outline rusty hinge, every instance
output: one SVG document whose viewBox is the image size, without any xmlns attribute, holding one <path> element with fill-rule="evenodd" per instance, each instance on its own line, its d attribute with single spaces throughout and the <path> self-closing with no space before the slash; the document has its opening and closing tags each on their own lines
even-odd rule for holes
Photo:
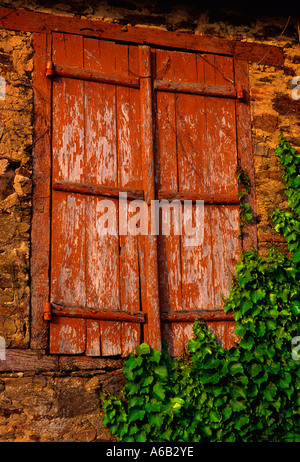
<svg viewBox="0 0 300 462">
<path fill-rule="evenodd" d="M 44 305 L 44 321 L 50 321 L 51 319 L 51 303 L 49 302 L 45 302 Z"/>
<path fill-rule="evenodd" d="M 236 90 L 236 97 L 239 99 L 243 99 L 244 97 L 244 93 L 242 85 L 238 84 L 238 86 L 237 84 L 235 88 Z"/>
<path fill-rule="evenodd" d="M 54 65 L 52 61 L 48 61 L 47 63 L 46 70 L 46 76 L 48 77 L 52 77 L 54 74 Z"/>
</svg>

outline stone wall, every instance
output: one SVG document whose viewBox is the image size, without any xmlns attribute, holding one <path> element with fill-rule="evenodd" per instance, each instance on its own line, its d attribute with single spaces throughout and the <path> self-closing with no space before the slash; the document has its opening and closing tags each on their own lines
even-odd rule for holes
<svg viewBox="0 0 300 462">
<path fill-rule="evenodd" d="M 264 256 L 271 245 L 276 245 L 282 250 L 286 249 L 284 241 L 273 229 L 269 216 L 274 207 L 286 205 L 280 169 L 275 150 L 280 130 L 296 149 L 300 149 L 300 102 L 292 99 L 292 78 L 300 74 L 299 23 L 295 15 L 277 16 L 272 6 L 273 15 L 269 17 L 270 12 L 256 13 L 239 10 L 209 9 L 204 7 L 200 10 L 188 0 L 182 4 L 176 2 L 100 1 L 94 0 L 61 2 L 54 5 L 46 1 L 1 1 L 1 6 L 13 7 L 54 14 L 79 16 L 141 27 L 148 26 L 191 33 L 264 43 L 284 47 L 285 62 L 282 68 L 256 63 L 249 64 L 251 96 L 252 135 L 255 167 L 259 250 Z M 28 348 L 30 327 L 30 284 L 29 280 L 32 152 L 33 93 L 31 76 L 33 64 L 33 53 L 30 33 L 0 30 L 0 75 L 6 79 L 6 99 L 0 99 L 0 336 L 5 337 L 6 347 L 13 349 Z M 0 441 L 109 441 L 111 437 L 102 422 L 100 397 L 103 390 L 119 393 L 124 380 L 119 365 L 93 370 L 61 370 L 51 371 L 43 370 L 37 373 L 31 371 L 5 372 L 0 373 Z"/>
<path fill-rule="evenodd" d="M 0 335 L 5 337 L 7 347 L 20 348 L 28 346 L 29 338 L 29 264 L 30 242 L 31 195 L 32 182 L 31 175 L 32 125 L 33 93 L 31 81 L 31 74 L 33 67 L 33 53 L 31 45 L 31 33 L 13 32 L 0 30 L 0 75 L 5 78 L 6 83 L 4 99 L 0 99 Z"/>
</svg>

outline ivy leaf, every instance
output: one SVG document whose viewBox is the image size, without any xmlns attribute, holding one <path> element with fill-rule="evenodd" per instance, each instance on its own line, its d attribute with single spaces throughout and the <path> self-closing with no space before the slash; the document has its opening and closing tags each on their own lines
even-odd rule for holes
<svg viewBox="0 0 300 462">
<path fill-rule="evenodd" d="M 168 372 L 166 367 L 161 365 L 154 367 L 154 373 L 161 379 L 166 380 L 168 376 Z"/>
<path fill-rule="evenodd" d="M 231 399 L 229 402 L 230 406 L 231 404 L 232 409 L 234 412 L 238 412 L 244 410 L 246 410 L 246 404 L 244 402 L 237 399 Z"/>
<path fill-rule="evenodd" d="M 179 411 L 177 410 L 181 409 L 182 405 L 184 404 L 184 400 L 180 398 L 176 397 L 172 399 L 172 409 L 175 411 Z"/>
<path fill-rule="evenodd" d="M 228 420 L 231 417 L 233 410 L 231 406 L 227 405 L 222 412 L 224 419 L 224 420 Z"/>
<path fill-rule="evenodd" d="M 144 343 L 142 343 L 136 350 L 139 354 L 144 355 L 150 354 L 150 346 L 148 344 Z"/>
<path fill-rule="evenodd" d="M 151 357 L 150 355 L 149 360 L 157 363 L 158 364 L 160 362 L 162 354 L 159 350 L 153 349 L 152 352 Z"/>
<path fill-rule="evenodd" d="M 241 385 L 234 384 L 230 386 L 230 392 L 233 398 L 236 398 L 241 397 L 246 398 L 246 393 L 245 388 Z"/>
<path fill-rule="evenodd" d="M 219 381 L 220 377 L 219 372 L 214 372 L 216 373 L 205 373 L 201 374 L 200 379 L 201 383 L 204 384 L 211 383 L 215 384 Z"/>
<path fill-rule="evenodd" d="M 249 423 L 249 417 L 246 415 L 237 415 L 234 419 L 235 428 L 238 430 L 242 429 L 241 428 Z"/>
<path fill-rule="evenodd" d="M 240 343 L 240 347 L 241 347 L 248 350 L 252 348 L 254 344 L 254 340 L 253 337 L 248 337 L 250 338 L 243 338 Z"/>
<path fill-rule="evenodd" d="M 143 432 L 137 434 L 136 437 L 136 441 L 139 442 L 145 442 L 147 441 L 147 437 L 145 431 L 141 431 Z"/>
<path fill-rule="evenodd" d="M 246 327 L 244 325 L 238 324 L 236 322 L 236 334 L 241 337 L 243 337 L 245 335 L 246 331 Z"/>
<path fill-rule="evenodd" d="M 293 261 L 296 263 L 300 262 L 300 249 L 295 252 L 293 252 Z"/>
<path fill-rule="evenodd" d="M 140 387 L 139 383 L 135 383 L 135 382 L 130 381 L 125 383 L 125 387 L 127 390 L 129 395 L 133 395 L 133 394 L 137 393 Z"/>
<path fill-rule="evenodd" d="M 165 393 L 164 388 L 160 382 L 159 382 L 154 385 L 153 390 L 154 395 L 160 400 L 163 401 L 165 398 Z"/>
<path fill-rule="evenodd" d="M 229 371 L 231 375 L 234 375 L 238 373 L 243 373 L 244 371 L 242 364 L 238 362 L 236 362 L 229 365 Z"/>
<path fill-rule="evenodd" d="M 151 399 L 151 401 L 147 403 L 146 402 L 145 409 L 149 412 L 160 412 L 162 408 L 162 403 L 156 399 Z"/>
<path fill-rule="evenodd" d="M 259 288 L 251 292 L 251 300 L 255 303 L 257 303 L 257 301 L 261 300 L 265 297 L 266 293 L 265 289 L 261 288 Z"/>
<path fill-rule="evenodd" d="M 291 312 L 292 310 L 293 314 L 298 315 L 300 312 L 300 302 L 297 300 L 293 300 L 290 304 Z"/>
<path fill-rule="evenodd" d="M 257 331 L 256 329 L 257 335 L 259 337 L 261 337 L 265 335 L 266 329 L 266 324 L 264 322 L 260 321 L 258 323 Z"/>
<path fill-rule="evenodd" d="M 256 377 L 262 370 L 262 366 L 260 364 L 256 363 L 255 363 L 250 366 L 250 373 L 251 377 Z"/>
<path fill-rule="evenodd" d="M 251 309 L 253 304 L 252 303 L 250 299 L 243 299 L 241 303 L 241 312 L 244 314 Z"/>
<path fill-rule="evenodd" d="M 219 422 L 221 419 L 221 417 L 218 411 L 213 409 L 209 413 L 209 420 L 212 422 Z"/>
<path fill-rule="evenodd" d="M 130 423 L 137 420 L 141 420 L 143 419 L 145 414 L 145 410 L 143 410 L 138 407 L 134 408 L 131 408 L 129 411 L 128 418 L 128 422 Z"/>
<path fill-rule="evenodd" d="M 155 427 L 160 428 L 162 425 L 164 420 L 164 416 L 158 413 L 154 413 L 156 414 L 150 414 L 148 418 L 149 418 L 150 425 L 151 424 L 155 426 Z"/>
<path fill-rule="evenodd" d="M 277 324 L 276 320 L 268 319 L 266 325 L 267 323 L 267 328 L 270 330 L 276 330 L 277 326 Z"/>
<path fill-rule="evenodd" d="M 271 383 L 269 383 L 266 387 L 263 393 L 264 398 L 268 401 L 273 401 L 277 391 L 277 388 L 275 384 Z"/>
<path fill-rule="evenodd" d="M 141 382 L 141 386 L 144 387 L 146 387 L 150 385 L 153 382 L 154 378 L 153 376 L 148 376 Z"/>
<path fill-rule="evenodd" d="M 285 389 L 290 387 L 291 379 L 291 375 L 289 373 L 285 372 L 281 378 L 279 379 L 278 386 L 281 388 Z"/>
</svg>

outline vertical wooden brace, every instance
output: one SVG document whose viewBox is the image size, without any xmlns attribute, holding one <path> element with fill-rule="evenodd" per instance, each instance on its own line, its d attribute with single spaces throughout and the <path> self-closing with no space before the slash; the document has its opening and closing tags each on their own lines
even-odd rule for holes
<svg viewBox="0 0 300 462">
<path fill-rule="evenodd" d="M 253 216 L 251 223 L 246 225 L 243 234 L 243 250 L 245 251 L 251 248 L 257 248 L 256 208 L 255 187 L 254 168 L 254 164 L 252 148 L 251 129 L 251 117 L 250 112 L 249 89 L 248 62 L 243 60 L 235 60 L 235 71 L 236 87 L 241 86 L 243 89 L 243 93 L 244 99 L 236 99 L 236 125 L 237 137 L 238 159 L 239 166 L 241 167 L 248 176 L 251 186 L 251 194 L 245 197 L 246 202 L 250 205 Z"/>
<path fill-rule="evenodd" d="M 51 128 L 50 124 L 51 118 L 51 80 L 45 78 L 45 70 L 47 61 L 51 59 L 51 37 L 47 34 L 34 33 L 32 38 L 35 57 L 35 62 L 33 76 L 34 100 L 34 131 L 35 137 L 33 151 L 33 174 L 34 178 L 32 227 L 31 240 L 31 313 L 31 349 L 45 349 L 48 345 L 48 326 L 44 319 L 43 310 L 44 301 L 49 299 L 49 292 L 50 282 L 49 278 L 50 252 L 50 227 L 51 161 Z"/>
<path fill-rule="evenodd" d="M 144 327 L 144 339 L 152 348 L 161 349 L 161 334 L 159 304 L 157 251 L 157 239 L 155 235 L 151 235 L 150 216 L 150 209 L 151 201 L 155 199 L 154 170 L 153 135 L 152 91 L 150 46 L 139 46 L 140 90 L 141 126 L 142 165 L 143 173 L 143 186 L 145 199 L 148 207 L 148 234 L 145 238 L 145 271 L 146 295 L 144 301 L 148 319 L 148 323 Z"/>
</svg>

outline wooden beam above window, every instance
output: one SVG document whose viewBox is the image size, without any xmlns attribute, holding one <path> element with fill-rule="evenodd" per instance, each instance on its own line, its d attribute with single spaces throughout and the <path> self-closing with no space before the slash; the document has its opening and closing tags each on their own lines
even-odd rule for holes
<svg viewBox="0 0 300 462">
<path fill-rule="evenodd" d="M 282 66 L 284 63 L 284 57 L 282 48 L 265 44 L 253 43 L 199 35 L 154 29 L 150 27 L 123 26 L 122 24 L 111 24 L 95 19 L 92 20 L 41 13 L 25 10 L 0 7 L 0 28 L 11 30 L 20 30 L 30 32 L 44 33 L 48 34 L 56 31 L 74 34 L 78 34 L 100 38 L 113 40 L 119 40 L 138 44 L 142 43 L 154 46 L 160 46 L 172 48 L 183 49 L 200 52 L 224 54 L 250 62 L 256 62 L 267 64 Z"/>
</svg>

